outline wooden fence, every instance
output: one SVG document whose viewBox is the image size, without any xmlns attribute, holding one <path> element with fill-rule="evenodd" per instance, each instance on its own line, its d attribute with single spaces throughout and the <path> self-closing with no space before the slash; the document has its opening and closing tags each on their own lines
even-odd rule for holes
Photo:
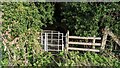
<svg viewBox="0 0 120 68">
<path fill-rule="evenodd" d="M 101 47 L 101 42 L 96 42 L 96 40 L 99 41 L 101 41 L 101 37 L 94 37 L 96 36 L 92 37 L 85 37 L 73 36 L 69 36 L 69 30 L 66 35 L 66 47 L 67 51 L 70 50 L 75 50 L 86 51 L 90 51 L 99 52 L 100 50 L 95 48 L 97 47 L 95 46 L 100 47 Z M 93 40 L 90 42 L 86 42 L 84 41 L 85 42 L 79 41 L 80 42 L 76 41 L 78 42 L 74 41 L 70 41 L 70 39 L 73 40 Z M 79 46 L 90 46 L 93 48 L 84 48 L 86 47 L 82 48 L 77 47 Z M 77 46 L 76 48 L 75 46 L 76 44 Z M 74 46 L 70 46 L 71 45 L 72 45 Z"/>
<path fill-rule="evenodd" d="M 70 50 L 77 50 L 86 51 L 90 51 L 99 52 L 100 50 L 104 50 L 105 48 L 107 37 L 108 35 L 111 36 L 114 41 L 120 46 L 120 40 L 118 36 L 114 35 L 114 32 L 113 34 L 111 30 L 110 32 L 110 29 L 106 27 L 102 33 L 103 33 L 103 36 L 102 41 L 101 39 L 101 37 L 94 37 L 96 36 L 92 37 L 85 37 L 73 36 L 69 36 L 69 31 L 67 32 L 66 37 L 66 47 L 67 51 Z M 83 45 L 88 46 L 92 46 L 92 48 L 85 48 L 73 47 L 69 45 L 74 45 L 85 46 Z M 80 39 L 85 40 L 92 40 L 92 42 L 83 42 L 79 41 L 79 42 L 74 41 L 70 41 L 70 39 L 82 40 Z M 97 46 L 101 47 L 98 49 L 94 48 Z M 96 40 L 98 40 L 102 42 L 98 42 L 97 44 Z"/>
<path fill-rule="evenodd" d="M 56 33 L 49 33 L 51 34 L 47 33 L 49 34 L 49 38 L 48 36 L 43 37 L 46 38 L 44 40 L 41 38 L 41 44 L 43 44 L 43 41 L 45 43 L 44 46 L 45 51 L 48 50 L 49 52 L 49 47 L 52 48 L 49 46 L 53 46 L 51 47 L 56 48 L 55 46 L 57 46 L 58 48 L 57 47 L 58 50 L 56 51 L 59 51 L 61 47 L 58 46 L 61 46 L 62 44 L 62 48 L 61 51 L 65 50 L 69 51 L 70 50 L 74 50 L 85 51 L 89 51 L 100 52 L 100 50 L 104 50 L 105 48 L 106 43 L 108 34 L 110 36 L 111 36 L 114 41 L 120 46 L 120 40 L 117 36 L 112 33 L 112 31 L 111 31 L 107 28 L 104 29 L 104 30 L 102 39 L 100 38 L 102 37 L 95 37 L 97 36 L 90 37 L 86 37 L 74 36 L 70 36 L 69 34 L 69 30 L 66 35 L 67 36 L 64 36 L 66 39 L 67 40 L 63 40 L 63 34 L 64 33 L 59 33 L 59 31 L 56 35 Z M 64 44 L 62 43 L 65 43 L 66 49 L 64 49 Z M 53 38 L 53 36 L 58 36 L 55 38 Z M 53 49 L 51 50 L 55 51 L 56 49 L 55 50 Z M 47 38 L 48 38 L 47 42 L 46 39 Z M 56 41 L 57 43 L 58 44 L 55 43 Z M 59 35 L 61 34 L 61 36 Z"/>
</svg>

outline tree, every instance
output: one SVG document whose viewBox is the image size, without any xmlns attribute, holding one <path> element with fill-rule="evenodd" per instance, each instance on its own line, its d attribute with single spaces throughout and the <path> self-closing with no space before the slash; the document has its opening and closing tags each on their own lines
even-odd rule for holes
<svg viewBox="0 0 120 68">
<path fill-rule="evenodd" d="M 95 35 L 98 36 L 102 33 L 100 33 L 102 29 L 104 29 L 105 26 L 107 26 L 117 34 L 120 35 L 119 32 L 120 34 L 120 21 L 119 23 L 120 17 L 119 19 L 120 13 L 119 15 L 120 8 L 119 3 L 65 3 L 64 7 L 63 5 L 62 8 L 62 12 L 61 16 L 63 16 L 63 19 L 60 21 L 66 23 L 71 33 L 72 31 L 73 35 L 75 32 L 75 35 L 84 36 L 91 36 Z"/>
</svg>

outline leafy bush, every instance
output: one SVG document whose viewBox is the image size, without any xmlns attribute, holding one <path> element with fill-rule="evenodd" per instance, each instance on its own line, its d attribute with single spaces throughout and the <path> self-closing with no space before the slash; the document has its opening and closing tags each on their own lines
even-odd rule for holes
<svg viewBox="0 0 120 68">
<path fill-rule="evenodd" d="M 60 7 L 62 8 L 61 11 L 62 11 L 61 16 L 64 18 L 60 21 L 67 24 L 65 25 L 67 25 L 69 30 L 71 31 L 69 32 L 73 32 L 70 34 L 81 36 L 92 36 L 96 35 L 97 36 L 101 35 L 101 30 L 107 26 L 115 33 L 119 36 L 120 34 L 120 21 L 119 23 L 120 18 L 118 17 L 120 17 L 119 13 L 120 9 L 120 4 L 118 3 L 64 3 L 64 5 Z"/>
<path fill-rule="evenodd" d="M 38 40 L 39 34 L 38 32 L 40 32 L 42 26 L 47 26 L 48 22 L 49 24 L 53 24 L 54 6 L 54 4 L 52 3 L 21 3 L 23 2 L 17 3 L 4 3 L 6 2 L 2 3 L 3 6 L 1 10 L 2 10 L 4 14 L 2 18 L 4 19 L 3 23 L 2 24 L 2 31 L 1 29 L 2 34 L 2 38 L 3 40 L 1 45 L 2 53 L 3 57 L 1 62 L 0 60 L 0 64 L 4 65 L 13 66 L 18 66 L 16 65 L 25 66 L 49 66 L 47 65 L 54 66 L 70 66 L 68 67 L 77 66 L 114 66 L 118 67 L 120 66 L 120 62 L 116 57 L 112 56 L 107 56 L 103 54 L 90 53 L 90 52 L 82 54 L 78 52 L 70 52 L 67 54 L 64 52 L 60 52 L 60 54 L 53 56 L 50 54 L 42 51 L 42 49 Z M 108 26 L 118 35 L 120 35 L 120 29 L 119 15 L 117 14 L 120 10 L 120 7 L 118 3 L 65 3 L 60 7 L 62 8 L 62 12 L 61 16 L 63 16 L 63 19 L 60 21 L 67 24 L 69 30 L 74 34 L 72 35 L 87 36 L 91 36 L 95 35 L 97 36 L 101 34 L 97 31 L 102 27 Z"/>
<path fill-rule="evenodd" d="M 76 66 L 112 66 L 119 67 L 120 66 L 120 62 L 119 59 L 118 59 L 112 55 L 106 56 L 102 54 L 97 54 L 92 52 L 88 52 L 83 54 L 78 52 L 69 52 L 67 55 L 65 52 L 61 52 L 58 56 L 60 58 L 56 60 L 59 60 L 57 64 L 59 65 L 57 66 L 71 66 L 69 67 Z"/>
<path fill-rule="evenodd" d="M 2 5 L 2 12 L 5 14 L 1 17 L 5 20 L 2 23 L 2 28 L 1 33 L 2 31 L 2 36 L 3 42 L 2 40 L 3 45 L 1 46 L 3 58 L 1 59 L 4 61 L 1 61 L 2 65 L 26 65 L 31 66 L 32 64 L 32 60 L 34 55 L 40 56 L 39 55 L 40 52 L 41 54 L 42 49 L 40 45 L 39 39 L 38 39 L 40 31 L 42 26 L 46 26 L 47 22 L 48 23 L 52 24 L 52 19 L 54 7 L 55 6 L 50 4 L 52 3 L 26 3 L 22 2 L 14 3 L 9 3 L 3 2 Z M 37 62 L 40 60 L 36 61 Z M 49 61 L 45 62 L 46 63 Z M 37 64 L 40 65 L 42 64 Z"/>
</svg>

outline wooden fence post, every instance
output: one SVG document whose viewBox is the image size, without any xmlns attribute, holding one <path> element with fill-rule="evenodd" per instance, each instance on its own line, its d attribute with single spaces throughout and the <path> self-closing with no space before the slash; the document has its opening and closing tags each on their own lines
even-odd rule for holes
<svg viewBox="0 0 120 68">
<path fill-rule="evenodd" d="M 69 41 L 69 31 L 67 31 L 66 38 L 66 50 L 68 53 L 68 49 L 69 45 L 68 43 Z"/>
<path fill-rule="evenodd" d="M 93 43 L 93 47 L 91 48 L 95 49 L 95 34 L 94 36 Z"/>
<path fill-rule="evenodd" d="M 108 34 L 107 28 L 105 28 L 103 32 L 103 37 L 102 41 L 101 50 L 104 50 L 105 48 L 107 38 Z"/>
</svg>

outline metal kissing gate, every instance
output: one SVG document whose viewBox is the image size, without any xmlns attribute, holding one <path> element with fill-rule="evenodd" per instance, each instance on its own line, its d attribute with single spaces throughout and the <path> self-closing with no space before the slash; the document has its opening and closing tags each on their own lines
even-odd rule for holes
<svg viewBox="0 0 120 68">
<path fill-rule="evenodd" d="M 50 52 L 55 51 L 60 52 L 58 51 L 63 51 L 64 47 L 63 38 L 63 33 L 58 32 L 58 31 L 44 30 L 41 34 L 41 43 L 43 46 L 44 50 Z"/>
</svg>

